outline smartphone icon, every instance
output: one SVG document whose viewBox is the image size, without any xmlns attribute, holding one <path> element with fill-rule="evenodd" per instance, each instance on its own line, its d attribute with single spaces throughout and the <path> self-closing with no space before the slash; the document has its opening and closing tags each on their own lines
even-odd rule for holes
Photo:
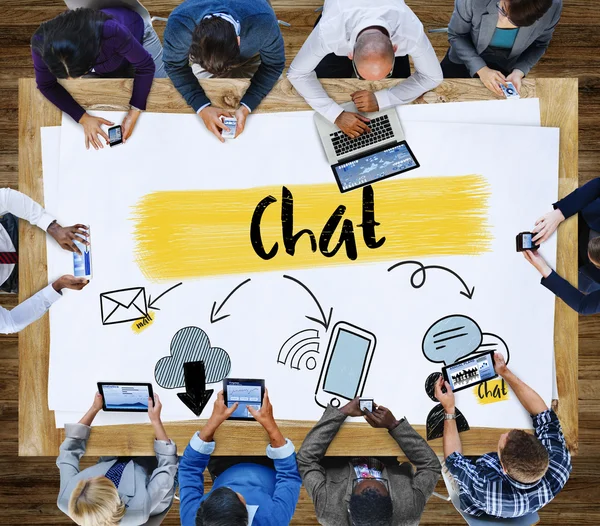
<svg viewBox="0 0 600 526">
<path fill-rule="evenodd" d="M 333 328 L 327 351 L 315 393 L 315 400 L 318 405 L 324 408 L 329 404 L 336 408 L 341 406 L 343 401 L 349 401 L 362 394 L 368 374 L 376 344 L 376 339 L 375 335 L 365 330 L 345 322 L 338 322 Z"/>
</svg>

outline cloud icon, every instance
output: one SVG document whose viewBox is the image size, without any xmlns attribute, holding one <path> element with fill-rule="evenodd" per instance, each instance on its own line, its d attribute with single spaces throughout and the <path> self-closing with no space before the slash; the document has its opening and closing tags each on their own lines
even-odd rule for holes
<svg viewBox="0 0 600 526">
<path fill-rule="evenodd" d="M 206 376 L 206 383 L 216 383 L 227 377 L 231 369 L 231 361 L 227 352 L 220 348 L 210 346 L 209 338 L 203 330 L 197 327 L 191 326 L 180 329 L 175 333 L 170 346 L 170 356 L 165 356 L 158 361 L 155 368 L 155 378 L 158 385 L 166 389 L 171 389 L 185 387 L 183 364 L 187 362 L 204 361 Z"/>
</svg>

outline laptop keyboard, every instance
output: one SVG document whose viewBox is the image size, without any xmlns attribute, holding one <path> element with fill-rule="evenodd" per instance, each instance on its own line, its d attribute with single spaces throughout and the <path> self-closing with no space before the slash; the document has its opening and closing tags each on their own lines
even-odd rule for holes
<svg viewBox="0 0 600 526">
<path fill-rule="evenodd" d="M 341 156 L 368 146 L 389 140 L 393 135 L 391 124 L 387 115 L 381 115 L 381 116 L 371 119 L 368 125 L 371 129 L 371 133 L 365 133 L 354 139 L 350 138 L 340 130 L 329 135 L 331 139 L 337 156 Z"/>
</svg>

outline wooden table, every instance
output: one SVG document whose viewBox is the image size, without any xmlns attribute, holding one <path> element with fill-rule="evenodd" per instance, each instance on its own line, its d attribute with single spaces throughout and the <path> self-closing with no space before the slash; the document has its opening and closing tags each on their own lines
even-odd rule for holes
<svg viewBox="0 0 600 526">
<path fill-rule="evenodd" d="M 19 456 L 55 456 L 65 432 L 55 427 L 54 414 L 48 408 L 49 321 L 47 315 L 19 333 Z M 578 187 L 578 79 L 527 79 L 521 96 L 540 98 L 542 126 L 560 127 L 559 196 L 563 197 Z M 61 125 L 61 113 L 38 92 L 34 79 L 19 79 L 19 190 L 43 204 L 43 187 L 40 127 Z M 559 400 L 557 409 L 571 453 L 576 454 L 578 447 L 578 314 L 557 299 L 555 323 L 555 350 Z M 47 285 L 45 233 L 23 221 L 20 225 L 19 301 L 23 301 Z M 152 431 L 149 425 L 94 427 L 87 449 L 89 455 L 152 455 Z M 398 447 L 385 431 L 373 429 L 365 424 L 346 424 L 328 449 L 330 455 L 397 455 Z M 65 86 L 84 107 L 99 110 L 127 110 L 132 80 L 85 80 L 68 81 Z M 267 434 L 255 423 L 224 423 L 216 434 L 217 455 L 264 455 Z M 482 100 L 495 98 L 478 80 L 446 80 L 440 87 L 420 98 L 416 103 L 435 103 Z M 577 223 L 575 217 L 561 226 L 558 232 L 558 273 L 575 285 L 577 281 Z M 166 78 L 154 82 L 147 109 L 151 112 L 187 113 L 192 111 Z M 255 112 L 295 111 L 310 109 L 287 80 L 281 80 Z M 221 107 L 235 107 L 248 84 L 245 80 L 209 80 L 201 82 L 212 102 Z M 500 429 L 476 428 L 461 434 L 464 453 L 473 455 L 496 450 Z M 348 101 L 350 93 L 359 89 L 379 89 L 393 85 L 395 81 L 368 82 L 349 79 L 331 79 L 322 81 L 329 94 L 338 102 Z M 169 434 L 182 451 L 192 434 L 203 424 L 201 420 L 166 424 Z M 282 421 L 279 427 L 298 447 L 312 426 L 310 422 Z M 442 440 L 429 442 L 438 454 L 442 454 Z M 414 426 L 424 436 L 424 426 Z"/>
</svg>

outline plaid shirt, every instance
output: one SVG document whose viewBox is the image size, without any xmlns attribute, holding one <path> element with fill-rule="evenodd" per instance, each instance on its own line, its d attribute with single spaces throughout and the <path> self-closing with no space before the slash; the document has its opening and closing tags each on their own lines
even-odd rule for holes
<svg viewBox="0 0 600 526">
<path fill-rule="evenodd" d="M 556 414 L 550 409 L 532 417 L 535 434 L 547 450 L 549 455 L 549 467 L 544 477 L 537 482 L 529 484 L 519 483 L 504 473 L 497 453 L 485 454 L 474 462 L 455 452 L 447 457 L 446 466 L 457 482 L 463 511 L 474 516 L 488 515 L 496 517 L 509 518 L 518 517 L 537 511 L 553 499 L 565 485 L 572 469 L 570 455 Z"/>
</svg>

